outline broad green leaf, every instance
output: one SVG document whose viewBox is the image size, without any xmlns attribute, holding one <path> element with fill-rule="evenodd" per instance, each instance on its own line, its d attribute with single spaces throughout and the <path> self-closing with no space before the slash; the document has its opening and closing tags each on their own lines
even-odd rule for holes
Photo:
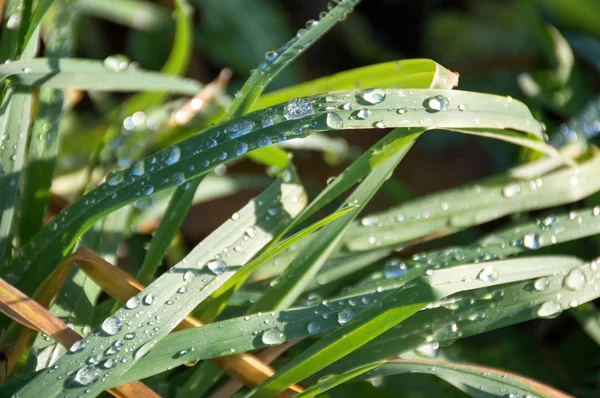
<svg viewBox="0 0 600 398">
<path fill-rule="evenodd" d="M 50 272 L 57 262 L 69 253 L 77 239 L 96 221 L 112 211 L 134 201 L 165 189 L 180 185 L 194 178 L 205 174 L 218 165 L 240 156 L 253 149 L 276 142 L 302 137 L 314 131 L 325 131 L 344 128 L 355 129 L 370 127 L 378 117 L 385 118 L 389 126 L 413 127 L 420 128 L 423 115 L 427 115 L 431 123 L 439 128 L 460 126 L 465 128 L 486 127 L 500 129 L 511 128 L 531 134 L 541 134 L 541 128 L 523 104 L 505 98 L 465 92 L 436 90 L 413 90 L 412 94 L 397 90 L 341 92 L 304 99 L 293 100 L 284 105 L 255 112 L 243 118 L 217 125 L 132 165 L 127 169 L 110 173 L 103 184 L 91 191 L 59 215 L 24 247 L 21 256 L 12 262 L 11 270 L 17 278 L 22 277 L 18 288 L 29 294 Z M 428 100 L 437 101 L 442 94 L 452 95 L 456 104 L 468 99 L 469 112 L 453 107 L 445 111 L 429 113 Z M 354 110 L 330 112 L 331 105 L 349 102 Z M 406 115 L 387 110 L 403 106 L 412 107 Z M 373 113 L 371 117 L 364 119 L 354 116 L 364 108 L 365 112 Z M 374 104 L 362 105 L 364 98 L 373 96 L 379 99 Z M 380 161 L 384 161 L 386 155 L 371 157 L 371 166 Z M 506 130 L 497 130 L 496 134 L 500 138 Z M 474 111 L 478 117 L 473 119 Z"/>
<path fill-rule="evenodd" d="M 391 132 L 386 138 L 387 143 L 381 146 L 381 152 L 374 152 L 370 153 L 371 170 L 364 180 L 340 207 L 354 206 L 355 208 L 339 219 L 326 226 L 316 234 L 312 244 L 305 251 L 291 266 L 281 278 L 277 279 L 254 306 L 252 310 L 261 311 L 277 310 L 287 308 L 293 304 L 323 265 L 348 227 L 404 157 L 415 141 L 423 131 L 411 132 L 400 128 Z"/>
<path fill-rule="evenodd" d="M 458 83 L 458 76 L 432 60 L 426 59 L 411 59 L 388 62 L 357 68 L 271 92 L 263 95 L 257 100 L 252 109 L 261 109 L 298 97 L 309 96 L 331 91 L 355 89 L 386 88 L 411 88 L 452 89 Z"/>
<path fill-rule="evenodd" d="M 130 67 L 128 62 L 118 57 L 110 57 L 103 61 L 98 61 L 70 58 L 40 58 L 16 61 L 6 64 L 0 65 L 0 82 L 8 79 L 22 85 L 29 86 L 39 86 L 62 89 L 71 88 L 78 88 L 84 90 L 107 91 L 166 91 L 174 93 L 193 95 L 201 89 L 201 85 L 196 81 Z"/>
<path fill-rule="evenodd" d="M 146 354 L 178 324 L 192 309 L 228 279 L 250 258 L 255 254 L 305 206 L 302 186 L 277 182 L 248 204 L 200 244 L 183 260 L 156 280 L 141 293 L 134 297 L 85 339 L 81 350 L 75 350 L 59 360 L 57 364 L 64 374 L 64 379 L 57 378 L 52 369 L 45 370 L 19 391 L 20 396 L 42 393 L 46 396 L 77 396 L 87 389 L 91 395 L 99 393 Z M 82 376 L 87 371 L 96 372 L 96 366 L 84 364 L 86 357 L 99 355 L 95 349 L 98 344 L 110 347 L 97 361 L 105 364 L 102 377 L 87 379 Z M 253 228 L 255 233 L 253 239 L 245 239 L 247 228 Z M 275 211 L 280 217 L 269 217 Z M 138 318 L 143 314 L 146 321 Z"/>
</svg>

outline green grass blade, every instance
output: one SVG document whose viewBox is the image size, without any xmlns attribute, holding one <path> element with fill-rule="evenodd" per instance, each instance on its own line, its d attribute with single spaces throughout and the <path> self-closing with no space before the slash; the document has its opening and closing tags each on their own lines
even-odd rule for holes
<svg viewBox="0 0 600 398">
<path fill-rule="evenodd" d="M 49 192 L 59 145 L 59 127 L 61 119 L 64 94 L 61 90 L 49 88 L 40 88 L 38 107 L 31 134 L 21 197 L 21 208 L 18 231 L 20 242 L 27 242 L 35 233 L 41 229 L 50 192 Z M 64 39 L 66 33 L 71 31 L 72 27 L 71 13 L 66 10 L 72 1 L 58 0 L 56 4 L 57 11 L 52 17 L 52 28 L 46 41 L 45 51 L 47 56 L 67 56 L 71 54 L 72 41 Z M 52 3 L 52 1 L 39 2 L 34 14 L 44 11 L 38 9 Z"/>
<path fill-rule="evenodd" d="M 13 61 L 17 58 L 18 53 L 19 35 L 20 31 L 19 27 L 21 20 L 21 0 L 7 0 L 3 5 L 3 9 L 2 22 L 6 29 L 3 29 L 0 41 L 0 62 L 4 63 L 8 60 Z"/>
<path fill-rule="evenodd" d="M 394 359 L 365 374 L 364 378 L 371 377 L 386 376 L 405 373 L 419 373 L 432 374 L 442 378 L 468 386 L 475 390 L 482 391 L 495 396 L 504 396 L 508 394 L 519 396 L 558 397 L 566 397 L 566 395 L 548 386 L 516 374 L 493 368 L 454 362 L 447 362 L 436 360 L 414 359 L 406 359 Z"/>
<path fill-rule="evenodd" d="M 307 29 L 302 29 L 297 36 L 275 51 L 269 52 L 265 55 L 266 60 L 262 62 L 246 82 L 226 112 L 224 118 L 225 120 L 237 117 L 243 115 L 248 112 L 261 93 L 270 81 L 282 70 L 311 45 L 313 44 L 328 31 L 338 22 L 346 17 L 353 9 L 360 0 L 342 0 L 333 3 L 328 12 L 323 15 L 318 21 L 312 20 L 307 23 Z"/>
<path fill-rule="evenodd" d="M 145 31 L 159 31 L 170 25 L 171 21 L 168 15 L 168 10 L 156 3 L 150 1 L 130 0 L 77 0 L 75 4 L 76 10 L 82 14 L 104 19 L 108 21 L 135 29 Z"/>
<path fill-rule="evenodd" d="M 42 393 L 48 397 L 61 396 L 70 397 L 79 395 L 86 390 L 91 394 L 98 394 L 147 353 L 162 339 L 198 304 L 229 278 L 250 258 L 255 254 L 296 215 L 305 205 L 303 188 L 299 185 L 276 182 L 242 209 L 200 244 L 183 260 L 164 274 L 109 318 L 84 340 L 84 347 L 61 358 L 57 364 L 65 378 L 57 378 L 52 369 L 45 370 L 19 391 L 20 396 Z M 111 360 L 97 380 L 81 382 L 81 373 L 88 370 L 95 372 L 95 368 L 84 364 L 90 355 L 95 356 L 100 355 L 97 362 Z M 257 234 L 251 239 L 245 239 L 245 231 L 252 226 Z M 94 349 L 98 345 L 114 348 L 101 354 Z M 272 212 L 277 212 L 279 217 L 270 217 Z"/>
<path fill-rule="evenodd" d="M 253 149 L 276 142 L 303 137 L 314 131 L 325 131 L 344 128 L 357 129 L 371 126 L 373 118 L 354 118 L 355 111 L 347 110 L 331 112 L 331 105 L 350 102 L 353 107 L 359 107 L 365 96 L 370 97 L 374 92 L 352 91 L 290 101 L 282 107 L 278 106 L 255 112 L 244 118 L 214 126 L 173 146 L 135 163 L 127 169 L 110 174 L 102 185 L 91 191 L 56 217 L 54 221 L 38 233 L 23 249 L 23 254 L 12 262 L 11 270 L 17 278 L 22 277 L 18 287 L 27 294 L 31 293 L 62 257 L 70 252 L 77 239 L 96 221 L 112 211 L 145 196 L 173 187 L 205 174 L 218 165 L 242 155 Z M 432 90 L 413 90 L 412 94 L 397 90 L 377 91 L 378 103 L 363 106 L 374 114 L 389 118 L 388 126 L 419 127 L 422 115 L 428 115 L 437 127 L 474 127 L 509 128 L 531 134 L 541 134 L 541 128 L 523 104 L 500 97 L 465 92 Z M 456 101 L 469 98 L 471 112 L 477 112 L 477 121 L 466 111 L 461 111 L 456 108 L 447 110 L 455 116 L 446 116 L 444 111 L 430 113 L 425 105 L 417 106 L 411 101 L 427 102 L 433 93 L 436 101 L 441 92 L 453 95 Z M 414 108 L 406 117 L 390 109 L 409 104 Z M 384 160 L 385 156 L 374 156 L 373 161 Z M 502 105 L 503 112 L 498 112 L 494 105 Z M 497 130 L 496 134 L 501 137 L 506 130 Z"/>
<path fill-rule="evenodd" d="M 345 71 L 332 75 L 271 92 L 261 96 L 252 107 L 253 110 L 265 108 L 294 98 L 315 95 L 321 93 L 340 90 L 381 88 L 430 89 L 452 89 L 456 84 L 458 79 L 456 75 L 434 61 L 427 59 L 409 59 L 376 64 Z"/>
<path fill-rule="evenodd" d="M 587 197 L 600 190 L 600 182 L 595 177 L 600 170 L 600 157 L 597 151 L 593 151 L 589 158 L 581 162 L 579 169 L 561 168 L 547 172 L 544 168 L 549 160 L 543 160 L 510 170 L 504 174 L 458 188 L 416 199 L 381 213 L 373 214 L 364 218 L 350 229 L 343 239 L 343 246 L 349 251 L 359 251 L 400 244 L 429 235 L 433 237 L 442 236 L 503 217 L 512 213 L 542 209 L 573 202 Z"/>
<path fill-rule="evenodd" d="M 338 375 L 330 375 L 319 380 L 320 381 L 296 396 L 299 398 L 314 397 L 323 393 L 339 385 L 375 368 L 376 368 L 385 363 L 385 361 L 382 361 L 355 368 Z"/>
<path fill-rule="evenodd" d="M 347 199 L 341 207 L 355 206 L 350 212 L 319 231 L 312 244 L 293 264 L 285 273 L 283 277 L 276 281 L 253 307 L 254 311 L 266 311 L 284 309 L 293 304 L 316 274 L 332 252 L 342 235 L 354 219 L 366 205 L 399 163 L 423 131 L 408 132 L 403 129 L 398 129 L 391 132 L 389 142 L 383 146 L 381 152 L 371 154 L 370 164 L 371 169 L 365 179 Z"/>
<path fill-rule="evenodd" d="M 176 189 L 172 196 L 168 206 L 165 212 L 165 216 L 154 234 L 149 246 L 141 268 L 139 271 L 137 280 L 144 285 L 148 285 L 154 278 L 156 272 L 168 248 L 176 234 L 182 222 L 190 207 L 195 194 L 204 176 L 202 176 L 185 183 L 182 187 Z"/>
<path fill-rule="evenodd" d="M 30 40 L 40 40 L 34 33 L 40 24 L 47 11 L 54 2 L 54 0 L 39 0 L 35 3 L 37 4 L 32 13 L 30 9 L 30 14 L 25 18 L 21 17 L 22 22 L 21 25 L 20 46 L 24 48 L 28 46 Z M 27 1 L 26 3 L 30 7 L 33 1 Z"/>
<path fill-rule="evenodd" d="M 38 58 L 30 60 L 21 60 L 6 64 L 0 65 L 0 81 L 7 79 L 26 86 L 39 86 L 62 89 L 71 88 L 78 88 L 83 90 L 106 91 L 166 91 L 181 94 L 195 95 L 201 88 L 200 83 L 190 79 L 184 79 L 155 72 L 146 71 L 132 67 L 125 61 L 110 56 L 105 62 L 72 58 Z"/>
</svg>

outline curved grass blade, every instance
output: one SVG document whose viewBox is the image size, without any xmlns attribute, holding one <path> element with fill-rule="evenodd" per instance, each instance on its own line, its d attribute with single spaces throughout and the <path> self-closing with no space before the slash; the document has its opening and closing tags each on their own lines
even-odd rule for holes
<svg viewBox="0 0 600 398">
<path fill-rule="evenodd" d="M 214 167 L 256 148 L 276 142 L 302 137 L 314 131 L 326 131 L 334 129 L 349 129 L 370 127 L 378 117 L 385 118 L 389 126 L 416 127 L 420 129 L 422 117 L 427 114 L 431 123 L 439 128 L 451 127 L 474 128 L 478 126 L 499 129 L 496 136 L 501 137 L 507 129 L 513 129 L 533 135 L 541 134 L 541 128 L 523 104 L 501 97 L 464 92 L 437 90 L 413 90 L 412 94 L 397 90 L 341 92 L 304 99 L 293 100 L 281 107 L 275 107 L 253 113 L 241 119 L 217 125 L 134 164 L 125 170 L 114 172 L 106 177 L 106 182 L 87 194 L 59 215 L 23 248 L 23 254 L 12 262 L 11 270 L 17 278 L 21 277 L 20 289 L 29 294 L 48 275 L 54 265 L 70 252 L 77 239 L 96 221 L 112 211 L 145 196 L 179 185 L 205 174 Z M 438 100 L 441 94 L 453 95 L 455 103 L 469 103 L 469 111 L 460 111 L 456 105 L 444 111 L 430 113 L 426 103 L 431 99 Z M 378 116 L 364 118 L 355 116 L 358 111 L 346 110 L 331 112 L 331 107 L 341 103 L 350 103 L 352 108 L 359 108 Z M 362 106 L 365 96 L 369 97 L 376 93 L 377 103 Z M 388 110 L 403 106 L 412 107 L 406 115 Z M 383 161 L 386 156 L 373 156 L 372 162 Z"/>
<path fill-rule="evenodd" d="M 432 274 L 423 272 L 419 278 L 398 288 L 394 287 L 381 297 L 378 304 L 355 316 L 353 311 L 338 314 L 338 320 L 343 325 L 294 358 L 291 362 L 285 365 L 274 375 L 252 392 L 249 396 L 271 396 L 286 388 L 288 384 L 296 383 L 315 373 L 352 352 L 416 313 L 429 303 L 459 292 L 486 286 L 506 283 L 548 275 L 568 267 L 564 258 L 547 259 L 530 265 L 525 270 L 515 265 L 520 260 L 508 260 L 494 264 L 498 276 L 494 279 L 478 278 L 483 268 L 478 264 L 472 264 L 440 270 Z"/>
<path fill-rule="evenodd" d="M 385 88 L 442 89 L 451 89 L 458 85 L 458 75 L 429 59 L 409 59 L 376 64 L 349 70 L 268 93 L 261 96 L 252 107 L 253 110 L 265 108 L 294 98 L 314 95 L 326 92 L 342 90 L 357 89 Z"/>
<path fill-rule="evenodd" d="M 109 58 L 103 62 L 72 58 L 37 58 L 33 59 L 15 61 L 9 64 L 0 65 L 0 82 L 8 79 L 22 85 L 29 86 L 39 86 L 62 89 L 73 88 L 98 91 L 166 91 L 174 93 L 193 95 L 200 91 L 201 87 L 200 83 L 190 79 L 184 79 L 155 72 L 146 71 L 125 66 L 125 71 L 120 63 L 115 68 L 114 64 L 124 61 Z"/>
<path fill-rule="evenodd" d="M 193 250 L 185 259 L 155 281 L 139 295 L 134 297 L 84 340 L 85 345 L 81 350 L 62 357 L 57 363 L 64 378 L 59 379 L 49 370 L 45 370 L 19 391 L 19 395 L 26 396 L 43 391 L 44 396 L 77 396 L 87 389 L 92 394 L 98 393 L 145 355 L 162 339 L 198 304 L 235 273 L 239 267 L 255 254 L 305 206 L 305 195 L 301 186 L 277 182 L 237 213 Z M 82 364 L 90 355 L 99 356 L 98 364 L 108 360 L 111 365 L 105 368 Z M 103 353 L 96 352 L 94 348 L 99 345 L 115 348 Z M 90 379 L 81 379 L 81 371 L 99 375 Z M 247 228 L 254 228 L 254 238 L 245 240 Z M 280 217 L 270 217 L 275 211 Z M 138 319 L 143 314 L 144 319 Z"/>
<path fill-rule="evenodd" d="M 342 235 L 404 157 L 422 132 L 408 132 L 403 129 L 392 130 L 388 136 L 390 141 L 382 147 L 381 153 L 372 153 L 370 158 L 371 170 L 365 179 L 347 199 L 340 209 L 350 206 L 355 206 L 348 214 L 328 225 L 318 232 L 313 240 L 314 244 L 307 248 L 304 254 L 294 262 L 292 266 L 286 271 L 284 276 L 277 280 L 263 295 L 252 309 L 256 311 L 265 311 L 285 309 L 293 304 L 320 269 L 335 247 Z"/>
<path fill-rule="evenodd" d="M 224 115 L 224 121 L 246 114 L 269 82 L 282 70 L 311 45 L 315 42 L 340 21 L 346 17 L 361 0 L 341 0 L 330 3 L 329 11 L 322 16 L 318 21 L 313 20 L 307 21 L 307 29 L 301 29 L 296 36 L 277 50 L 267 52 L 265 62 L 261 63 L 255 71 L 246 82 Z"/>
<path fill-rule="evenodd" d="M 30 40 L 39 40 L 38 36 L 34 34 L 35 31 L 39 26 L 43 18 L 50 7 L 54 2 L 54 0 L 38 0 L 36 3 L 36 8 L 25 18 L 21 16 L 20 42 L 20 46 L 24 48 L 28 46 Z M 24 2 L 30 5 L 32 2 Z"/>
<path fill-rule="evenodd" d="M 461 383 L 479 391 L 484 391 L 489 394 L 500 396 L 511 394 L 518 396 L 529 396 L 567 398 L 573 397 L 547 385 L 511 372 L 485 366 L 435 360 L 395 358 L 364 374 L 364 378 L 393 375 L 404 373 L 421 373 L 432 374 L 442 378 Z"/>
<path fill-rule="evenodd" d="M 238 352 L 254 350 L 309 336 L 328 335 L 340 328 L 339 314 L 346 310 L 345 315 L 356 316 L 376 307 L 391 293 L 400 292 L 408 301 L 398 301 L 390 307 L 411 303 L 410 295 L 424 283 L 418 282 L 391 288 L 373 289 L 366 294 L 350 295 L 306 307 L 251 315 L 205 325 L 201 327 L 173 333 L 167 337 L 118 380 L 118 383 L 142 379 L 188 362 L 229 355 L 232 347 Z M 496 262 L 494 266 L 499 270 L 500 279 L 491 283 L 480 281 L 476 278 L 484 265 L 474 263 L 464 267 L 440 271 L 432 284 L 446 292 L 456 289 L 480 289 L 465 293 L 461 300 L 455 300 L 461 307 L 463 318 L 460 331 L 469 324 L 476 328 L 471 334 L 480 333 L 501 326 L 493 326 L 500 315 L 509 324 L 531 319 L 538 315 L 532 310 L 561 292 L 567 294 L 560 301 L 565 308 L 576 295 L 581 303 L 590 300 L 598 295 L 590 284 L 585 295 L 568 289 L 562 285 L 566 272 L 583 262 L 569 257 L 543 256 L 527 260 L 531 266 L 527 272 L 519 273 L 519 265 L 525 264 L 522 259 Z M 412 325 L 405 330 L 409 336 L 418 335 L 418 342 L 408 339 L 409 346 L 386 356 L 385 344 L 379 344 L 379 339 L 398 336 L 398 330 L 390 331 L 373 342 L 379 349 L 366 357 L 370 361 L 383 359 L 413 349 L 427 341 L 430 334 L 428 323 L 443 310 L 442 317 L 431 326 L 432 330 L 449 331 L 449 324 L 456 322 L 453 311 L 442 306 L 448 301 L 443 300 L 437 305 L 433 305 L 405 321 Z M 552 283 L 548 292 L 530 289 L 535 278 L 548 278 Z M 526 308 L 515 320 L 502 310 L 513 304 Z M 477 319 L 477 323 L 468 318 L 491 306 L 496 309 L 490 311 L 492 319 Z M 494 294 L 494 301 L 490 292 L 492 284 L 497 291 L 506 291 L 505 295 Z M 468 301 L 474 293 L 478 298 L 474 306 Z M 427 321 L 412 322 L 413 317 L 426 317 Z M 514 304 L 509 292 L 514 292 L 518 302 Z M 469 275 L 474 282 L 463 282 Z M 522 280 L 513 287 L 506 284 Z M 453 282 L 446 286 L 444 278 Z M 497 299 L 502 299 L 501 307 L 496 308 L 499 304 Z M 551 277 L 559 280 L 556 284 Z M 186 351 L 182 356 L 177 354 Z"/>
</svg>

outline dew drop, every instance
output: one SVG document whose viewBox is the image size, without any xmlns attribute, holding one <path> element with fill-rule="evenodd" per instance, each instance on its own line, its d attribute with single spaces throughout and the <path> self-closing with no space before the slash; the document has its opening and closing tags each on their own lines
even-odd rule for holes
<svg viewBox="0 0 600 398">
<path fill-rule="evenodd" d="M 171 165 L 175 163 L 180 159 L 181 155 L 181 151 L 178 146 L 173 146 L 169 148 L 168 147 L 166 154 L 166 163 L 167 165 Z"/>
<path fill-rule="evenodd" d="M 268 136 L 264 136 L 260 138 L 259 138 L 257 142 L 257 146 L 260 147 L 271 145 L 272 141 L 271 140 Z"/>
<path fill-rule="evenodd" d="M 428 98 L 427 101 L 426 99 L 425 105 L 429 110 L 437 112 L 446 110 L 448 108 L 449 102 L 448 100 L 445 96 L 439 95 Z"/>
<path fill-rule="evenodd" d="M 132 167 L 131 171 L 132 175 L 137 176 L 139 177 L 144 175 L 145 171 L 145 166 L 143 161 L 136 161 L 132 166 Z"/>
<path fill-rule="evenodd" d="M 381 103 L 385 100 L 386 96 L 385 90 L 379 89 L 370 89 L 361 91 L 357 94 L 355 98 L 357 102 L 362 104 L 369 105 L 376 105 Z"/>
<path fill-rule="evenodd" d="M 548 278 L 544 277 L 540 278 L 539 278 L 534 281 L 534 289 L 541 292 L 546 290 L 549 286 L 549 282 Z"/>
<path fill-rule="evenodd" d="M 109 358 L 105 360 L 101 365 L 103 368 L 108 369 L 112 368 L 116 365 L 116 361 L 112 358 Z"/>
<path fill-rule="evenodd" d="M 111 316 L 107 318 L 106 318 L 102 324 L 101 329 L 109 335 L 114 335 L 120 332 L 122 325 L 120 319 L 115 316 Z"/>
<path fill-rule="evenodd" d="M 151 293 L 149 293 L 144 297 L 143 302 L 146 305 L 150 305 L 154 304 L 155 300 L 155 295 Z"/>
<path fill-rule="evenodd" d="M 172 186 L 177 186 L 181 185 L 185 181 L 185 177 L 183 173 L 179 172 L 171 175 L 170 180 Z"/>
<path fill-rule="evenodd" d="M 112 72 L 120 72 L 124 71 L 129 67 L 130 63 L 129 59 L 122 55 L 113 55 L 106 58 L 103 63 L 104 67 L 108 70 Z"/>
<path fill-rule="evenodd" d="M 218 275 L 222 274 L 226 271 L 227 267 L 227 264 L 223 261 L 219 259 L 215 259 L 210 261 L 206 263 L 206 265 L 214 274 Z"/>
<path fill-rule="evenodd" d="M 119 184 L 124 180 L 124 176 L 122 172 L 118 171 L 114 171 L 114 172 L 109 173 L 106 178 L 106 181 L 109 186 L 115 186 Z"/>
<path fill-rule="evenodd" d="M 267 51 L 265 55 L 265 59 L 270 62 L 271 62 L 275 61 L 278 57 L 279 55 L 276 51 L 270 50 L 271 51 Z"/>
<path fill-rule="evenodd" d="M 143 194 L 147 196 L 152 194 L 154 191 L 154 187 L 151 185 L 145 185 L 142 190 Z"/>
<path fill-rule="evenodd" d="M 130 309 L 134 309 L 138 307 L 140 303 L 140 301 L 138 297 L 136 296 L 132 296 L 131 298 L 127 300 L 126 305 L 125 303 L 126 308 Z"/>
<path fill-rule="evenodd" d="M 595 216 L 600 216 L 600 206 L 596 206 L 594 207 L 593 207 L 592 211 L 592 215 Z"/>
<path fill-rule="evenodd" d="M 573 290 L 579 290 L 584 286 L 586 281 L 585 276 L 581 269 L 575 268 L 568 273 L 564 280 L 564 284 L 568 289 Z"/>
<path fill-rule="evenodd" d="M 406 114 L 407 112 L 407 108 L 403 108 L 405 107 L 397 109 L 396 113 L 399 114 Z"/>
<path fill-rule="evenodd" d="M 310 334 L 317 334 L 321 331 L 321 327 L 320 323 L 314 321 L 309 323 L 307 329 Z"/>
<path fill-rule="evenodd" d="M 519 184 L 515 183 L 514 183 L 507 185 L 503 188 L 502 193 L 504 197 L 509 198 L 516 197 L 514 196 L 518 195 L 521 189 Z"/>
<path fill-rule="evenodd" d="M 354 316 L 354 312 L 349 309 L 345 309 L 341 311 L 338 314 L 337 320 L 340 325 L 342 325 L 350 321 L 351 321 Z"/>
<path fill-rule="evenodd" d="M 72 344 L 73 345 L 69 348 L 69 352 L 74 353 L 81 351 L 85 346 L 85 344 L 84 340 L 79 340 Z"/>
<path fill-rule="evenodd" d="M 236 144 L 235 153 L 238 156 L 240 156 L 244 154 L 248 151 L 248 146 L 246 143 L 242 142 L 239 142 Z"/>
<path fill-rule="evenodd" d="M 82 386 L 86 386 L 94 384 L 98 380 L 99 372 L 92 366 L 88 365 L 81 368 L 76 371 L 75 375 L 74 380 Z"/>
<path fill-rule="evenodd" d="M 269 329 L 263 332 L 261 338 L 263 343 L 269 345 L 276 345 L 280 344 L 284 342 L 284 336 L 282 332 L 278 329 L 274 328 L 276 329 Z"/>
<path fill-rule="evenodd" d="M 487 282 L 492 283 L 496 281 L 497 281 L 499 274 L 497 270 L 493 267 L 491 266 L 487 266 L 482 269 L 478 275 L 478 279 L 484 282 Z"/>
<path fill-rule="evenodd" d="M 354 113 L 354 116 L 356 119 L 363 120 L 367 119 L 370 115 L 370 111 L 364 108 L 363 108 Z"/>
<path fill-rule="evenodd" d="M 373 124 L 374 127 L 377 128 L 385 128 L 387 127 L 384 121 L 380 120 Z"/>
<path fill-rule="evenodd" d="M 527 248 L 532 250 L 536 250 L 540 248 L 542 243 L 542 238 L 538 235 L 533 233 L 529 233 L 524 236 L 523 241 L 523 245 Z"/>
<path fill-rule="evenodd" d="M 293 120 L 301 118 L 315 113 L 314 112 L 312 105 L 309 100 L 302 98 L 290 100 L 284 107 L 283 112 L 285 119 L 289 120 Z"/>
<path fill-rule="evenodd" d="M 561 306 L 558 302 L 552 300 L 544 302 L 538 309 L 537 312 L 537 316 L 544 318 L 553 318 L 559 316 L 562 310 Z"/>
<path fill-rule="evenodd" d="M 226 132 L 229 138 L 236 138 L 242 136 L 251 132 L 255 126 L 255 123 L 249 120 L 243 119 L 230 125 L 226 128 Z"/>
<path fill-rule="evenodd" d="M 326 120 L 327 126 L 333 129 L 339 129 L 343 128 L 343 121 L 341 117 L 338 114 L 330 112 L 331 113 L 327 113 Z"/>
</svg>

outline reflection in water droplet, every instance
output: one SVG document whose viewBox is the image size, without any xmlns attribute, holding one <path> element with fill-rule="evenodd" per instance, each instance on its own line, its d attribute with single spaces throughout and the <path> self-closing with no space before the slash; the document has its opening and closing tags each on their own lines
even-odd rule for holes
<svg viewBox="0 0 600 398">
<path fill-rule="evenodd" d="M 534 287 L 536 290 L 541 292 L 542 291 L 546 290 L 549 286 L 549 279 L 545 277 L 541 277 L 543 278 L 538 278 L 538 279 L 534 281 Z"/>
<path fill-rule="evenodd" d="M 227 267 L 227 264 L 223 261 L 219 259 L 215 259 L 210 261 L 206 263 L 206 265 L 214 274 L 218 275 L 222 274 L 226 271 Z"/>
<path fill-rule="evenodd" d="M 523 241 L 523 245 L 527 248 L 532 250 L 536 250 L 540 248 L 542 243 L 542 238 L 538 235 L 533 233 L 529 233 L 524 236 Z"/>
<path fill-rule="evenodd" d="M 443 111 L 447 109 L 449 104 L 448 100 L 445 96 L 439 95 L 436 96 L 434 96 L 427 99 L 425 104 L 427 108 L 433 111 Z"/>
<path fill-rule="evenodd" d="M 101 327 L 103 331 L 110 335 L 114 335 L 118 333 L 121 329 L 121 321 L 115 316 L 110 316 L 104 320 Z"/>
<path fill-rule="evenodd" d="M 166 150 L 166 159 L 165 161 L 167 165 L 171 165 L 175 163 L 180 159 L 181 155 L 181 150 L 176 146 L 172 146 Z"/>
<path fill-rule="evenodd" d="M 326 120 L 327 126 L 333 129 L 339 129 L 343 128 L 343 120 L 338 114 L 330 112 L 328 114 L 327 112 Z"/>
<path fill-rule="evenodd" d="M 314 321 L 309 323 L 307 329 L 310 334 L 318 334 L 321 330 L 321 325 L 317 322 Z"/>
<path fill-rule="evenodd" d="M 288 102 L 284 107 L 283 113 L 284 117 L 288 120 L 293 120 L 301 118 L 315 113 L 314 112 L 312 105 L 309 100 L 302 98 L 297 98 L 299 99 L 294 99 Z"/>
<path fill-rule="evenodd" d="M 276 345 L 280 344 L 284 342 L 284 336 L 279 329 L 274 328 L 276 329 L 271 329 L 267 330 L 262 333 L 262 338 L 261 338 L 263 343 L 269 345 Z"/>
<path fill-rule="evenodd" d="M 152 305 L 155 301 L 155 295 L 151 293 L 149 293 L 144 297 L 143 301 L 145 305 Z"/>
<path fill-rule="evenodd" d="M 485 266 L 480 272 L 478 276 L 478 279 L 484 282 L 488 282 L 491 283 L 497 281 L 499 274 L 497 270 L 494 267 L 490 266 Z"/>
<path fill-rule="evenodd" d="M 544 302 L 538 309 L 537 312 L 537 316 L 544 318 L 553 318 L 558 316 L 561 312 L 561 305 L 557 302 L 552 300 Z"/>
<path fill-rule="evenodd" d="M 351 321 L 354 316 L 354 312 L 349 309 L 345 309 L 341 311 L 338 314 L 337 320 L 340 325 L 344 324 L 350 321 Z"/>
<path fill-rule="evenodd" d="M 134 296 L 127 300 L 127 301 L 125 305 L 127 309 L 134 309 L 138 307 L 140 303 L 140 301 L 138 297 L 136 296 Z"/>
<path fill-rule="evenodd" d="M 251 120 L 242 119 L 230 125 L 226 128 L 226 132 L 229 138 L 236 138 L 251 132 L 255 125 Z"/>
<path fill-rule="evenodd" d="M 98 379 L 99 373 L 94 366 L 88 365 L 78 369 L 73 379 L 82 386 L 86 386 L 94 384 Z"/>
<path fill-rule="evenodd" d="M 385 100 L 386 94 L 385 90 L 379 89 L 369 89 L 361 91 L 357 94 L 355 99 L 359 103 L 369 105 L 374 105 L 379 104 Z"/>
</svg>

